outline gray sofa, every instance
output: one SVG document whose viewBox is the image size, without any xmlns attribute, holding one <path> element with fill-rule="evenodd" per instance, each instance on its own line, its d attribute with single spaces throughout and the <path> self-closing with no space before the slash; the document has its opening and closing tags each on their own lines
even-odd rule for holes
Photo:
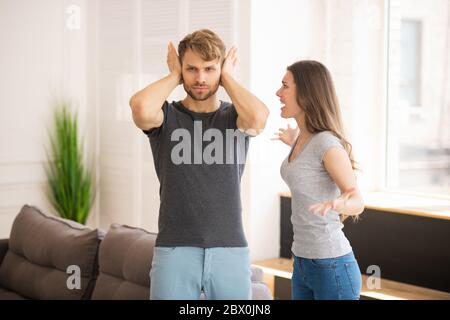
<svg viewBox="0 0 450 320">
<path fill-rule="evenodd" d="M 149 298 L 150 286 L 149 275 L 156 235 L 139 228 L 116 224 L 112 225 L 107 233 L 89 228 L 74 222 L 45 214 L 35 207 L 24 205 L 15 219 L 9 239 L 0 240 L 0 300 L 13 299 L 115 300 L 122 299 L 145 300 Z M 252 268 L 252 299 L 257 300 L 273 299 L 269 288 L 263 281 L 262 269 Z"/>
</svg>

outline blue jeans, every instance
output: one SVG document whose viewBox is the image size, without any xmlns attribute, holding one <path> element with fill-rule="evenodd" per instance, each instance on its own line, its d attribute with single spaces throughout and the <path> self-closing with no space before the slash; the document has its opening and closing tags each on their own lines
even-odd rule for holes
<svg viewBox="0 0 450 320">
<path fill-rule="evenodd" d="M 325 259 L 307 259 L 294 256 L 294 267 L 292 279 L 292 300 L 359 300 L 362 283 L 361 273 L 353 252 L 350 253 L 340 257 Z"/>
<path fill-rule="evenodd" d="M 218 300 L 251 300 L 251 273 L 249 251 L 248 247 L 222 247 L 210 248 L 186 247 L 155 247 L 150 274 L 151 281 L 150 290 L 150 300 L 198 300 L 202 291 L 207 299 Z"/>
</svg>

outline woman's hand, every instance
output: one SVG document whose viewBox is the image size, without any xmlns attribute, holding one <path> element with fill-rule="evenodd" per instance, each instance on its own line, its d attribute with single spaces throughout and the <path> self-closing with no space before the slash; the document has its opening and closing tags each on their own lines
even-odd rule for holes
<svg viewBox="0 0 450 320">
<path fill-rule="evenodd" d="M 323 216 L 325 216 L 330 210 L 334 210 L 339 212 L 340 213 L 338 209 L 344 207 L 347 200 L 356 192 L 356 188 L 352 188 L 343 193 L 337 198 L 333 200 L 320 203 L 310 206 L 309 211 L 313 212 L 315 214 L 319 214 Z"/>
<path fill-rule="evenodd" d="M 299 133 L 299 129 L 297 128 L 293 128 L 288 124 L 287 128 L 281 128 L 280 127 L 279 132 L 275 133 L 276 137 L 272 138 L 272 140 L 279 140 L 291 147 L 293 146 L 297 138 Z"/>
</svg>

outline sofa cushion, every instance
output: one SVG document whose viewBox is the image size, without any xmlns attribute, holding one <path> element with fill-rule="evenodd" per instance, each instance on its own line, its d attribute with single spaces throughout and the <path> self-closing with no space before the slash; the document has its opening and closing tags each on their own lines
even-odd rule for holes
<svg viewBox="0 0 450 320">
<path fill-rule="evenodd" d="M 72 221 L 44 214 L 35 207 L 24 205 L 14 221 L 9 241 L 9 249 L 0 267 L 0 286 L 16 293 L 26 298 L 37 299 L 89 299 L 93 288 L 98 271 L 97 262 L 98 247 L 102 237 L 102 233 Z M 69 289 L 67 284 L 71 282 L 72 273 L 67 273 L 69 266 L 78 266 L 81 274 L 80 284 L 81 288 Z"/>
<path fill-rule="evenodd" d="M 112 224 L 100 246 L 99 255 L 99 274 L 93 294 L 91 299 L 102 299 L 106 300 L 123 299 L 148 300 L 149 296 L 150 280 L 149 275 L 155 243 L 156 235 L 148 232 L 142 229 L 116 224 Z"/>
<path fill-rule="evenodd" d="M 25 300 L 25 298 L 16 293 L 1 287 L 0 288 L 0 300 Z"/>
<path fill-rule="evenodd" d="M 9 240 L 7 239 L 1 239 L 0 242 L 0 266 L 8 250 L 9 246 Z"/>
</svg>

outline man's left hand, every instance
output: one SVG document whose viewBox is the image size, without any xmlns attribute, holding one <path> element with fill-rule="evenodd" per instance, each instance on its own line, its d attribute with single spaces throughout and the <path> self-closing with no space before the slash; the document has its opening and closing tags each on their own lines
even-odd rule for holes
<svg viewBox="0 0 450 320">
<path fill-rule="evenodd" d="M 222 65 L 221 74 L 221 85 L 223 82 L 223 78 L 228 76 L 232 76 L 234 72 L 234 69 L 236 65 L 237 61 L 237 49 L 236 47 L 232 47 L 229 51 Z"/>
</svg>

